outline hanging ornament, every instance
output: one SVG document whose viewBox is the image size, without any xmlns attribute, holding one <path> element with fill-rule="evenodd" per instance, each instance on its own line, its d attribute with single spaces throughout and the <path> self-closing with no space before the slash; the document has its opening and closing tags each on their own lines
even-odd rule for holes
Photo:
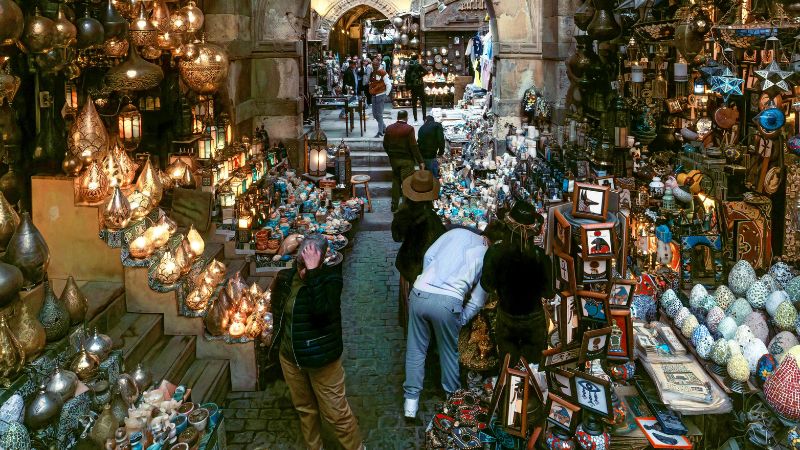
<svg viewBox="0 0 800 450">
<path fill-rule="evenodd" d="M 192 33 L 199 31 L 203 27 L 204 21 L 204 14 L 201 9 L 197 7 L 194 0 L 190 0 L 186 6 L 181 9 L 182 14 L 186 17 L 187 26 L 185 31 Z"/>
<path fill-rule="evenodd" d="M 227 78 L 229 60 L 226 52 L 220 47 L 210 43 L 206 43 L 204 39 L 197 46 L 197 51 L 195 57 L 191 59 L 185 58 L 179 62 L 179 68 L 182 79 L 192 90 L 199 94 L 212 94 L 216 92 Z"/>
<path fill-rule="evenodd" d="M 106 6 L 102 9 L 100 17 L 103 26 L 105 39 L 124 39 L 128 30 L 128 21 L 118 12 L 113 3 L 112 0 L 108 0 Z"/>
<path fill-rule="evenodd" d="M 25 24 L 24 16 L 20 7 L 16 4 L 14 0 L 0 0 L 0 46 L 13 45 L 19 39 L 23 32 Z"/>
<path fill-rule="evenodd" d="M 54 32 L 53 45 L 58 48 L 64 48 L 72 46 L 76 44 L 77 30 L 75 26 L 67 17 L 64 10 L 64 5 L 59 5 L 56 21 L 54 21 Z"/>
<path fill-rule="evenodd" d="M 162 33 L 168 32 L 170 29 L 170 12 L 164 0 L 155 0 L 154 6 L 150 16 L 150 21 L 154 28 Z"/>
<path fill-rule="evenodd" d="M 755 71 L 756 76 L 761 80 L 760 89 L 771 97 L 781 93 L 792 93 L 791 84 L 789 80 L 793 75 L 793 72 L 783 70 L 774 58 L 764 69 Z"/>
<path fill-rule="evenodd" d="M 727 102 L 731 95 L 741 96 L 743 93 L 742 89 L 744 80 L 735 76 L 729 67 L 725 67 L 720 75 L 710 76 L 711 90 L 722 95 L 724 101 Z"/>
<path fill-rule="evenodd" d="M 156 44 L 156 40 L 158 35 L 158 31 L 148 18 L 146 12 L 144 2 L 140 1 L 138 5 L 138 12 L 136 18 L 131 24 L 129 28 L 129 33 L 132 43 L 137 46 L 142 47 L 152 46 Z"/>
<path fill-rule="evenodd" d="M 124 17 L 129 20 L 133 20 L 137 17 L 137 13 L 138 9 L 137 6 L 138 0 L 111 0 L 116 10 Z"/>
<path fill-rule="evenodd" d="M 55 35 L 55 23 L 50 19 L 41 15 L 38 7 L 35 7 L 33 16 L 29 16 L 25 23 L 25 27 L 23 32 L 21 41 L 26 51 L 35 54 L 48 52 L 52 48 Z"/>
<path fill-rule="evenodd" d="M 170 31 L 174 33 L 182 33 L 187 31 L 189 27 L 188 18 L 182 9 L 178 9 L 171 13 L 170 18 Z"/>
<path fill-rule="evenodd" d="M 108 87 L 115 91 L 142 91 L 154 88 L 163 80 L 164 76 L 163 71 L 160 66 L 146 61 L 140 58 L 134 46 L 129 50 L 127 58 L 125 62 L 110 69 L 106 74 L 105 80 Z"/>
<path fill-rule="evenodd" d="M 103 26 L 100 22 L 89 15 L 89 7 L 86 10 L 85 16 L 77 20 L 77 49 L 88 49 L 101 46 L 103 44 L 105 36 Z"/>
<path fill-rule="evenodd" d="M 98 113 L 92 100 L 91 96 L 87 96 L 87 100 L 83 108 L 70 129 L 67 142 L 68 147 L 72 153 L 83 157 L 85 152 L 96 158 L 100 158 L 105 155 L 108 147 L 109 139 L 106 129 Z"/>
</svg>

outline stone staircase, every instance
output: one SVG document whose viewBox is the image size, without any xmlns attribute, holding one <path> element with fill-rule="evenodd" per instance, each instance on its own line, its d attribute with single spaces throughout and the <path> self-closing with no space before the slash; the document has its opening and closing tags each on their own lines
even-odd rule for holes
<svg viewBox="0 0 800 450">
<path fill-rule="evenodd" d="M 377 198 L 390 199 L 391 195 L 391 168 L 388 157 L 383 149 L 382 138 L 362 138 L 346 138 L 345 141 L 350 147 L 351 152 L 352 172 L 354 174 L 368 175 L 371 177 L 370 186 L 370 190 L 373 200 Z M 357 195 L 364 195 L 360 190 Z"/>
</svg>

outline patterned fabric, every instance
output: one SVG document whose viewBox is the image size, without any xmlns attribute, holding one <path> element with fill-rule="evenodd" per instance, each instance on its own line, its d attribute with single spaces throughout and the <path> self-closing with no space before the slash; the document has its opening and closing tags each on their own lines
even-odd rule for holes
<svg viewBox="0 0 800 450">
<path fill-rule="evenodd" d="M 771 223 L 771 203 L 752 204 L 740 201 L 725 201 L 723 205 L 723 210 L 725 226 L 724 228 L 728 244 L 725 256 L 730 260 L 736 261 L 743 260 L 748 261 L 756 270 L 769 268 L 772 257 L 771 242 L 772 238 Z"/>
</svg>

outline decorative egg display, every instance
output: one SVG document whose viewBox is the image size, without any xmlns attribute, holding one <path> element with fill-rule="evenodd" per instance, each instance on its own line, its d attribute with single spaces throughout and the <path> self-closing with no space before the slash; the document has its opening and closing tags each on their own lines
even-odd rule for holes
<svg viewBox="0 0 800 450">
<path fill-rule="evenodd" d="M 716 364 L 720 366 L 725 366 L 731 356 L 731 353 L 727 342 L 725 338 L 721 338 L 713 343 L 710 355 L 711 360 Z"/>
<path fill-rule="evenodd" d="M 32 442 L 28 431 L 23 424 L 17 422 L 13 422 L 8 425 L 6 430 L 4 433 L 0 433 L 0 448 L 19 450 L 28 450 L 32 448 Z"/>
<path fill-rule="evenodd" d="M 662 307 L 664 311 L 669 317 L 674 319 L 675 317 L 683 306 L 679 299 L 674 294 L 668 298 L 666 295 L 662 296 L 661 303 Z M 666 292 L 671 292 L 670 290 Z"/>
<path fill-rule="evenodd" d="M 742 355 L 742 349 L 738 342 L 732 339 L 727 341 L 727 344 L 730 351 L 731 357 L 735 355 Z"/>
<path fill-rule="evenodd" d="M 748 368 L 751 373 L 755 373 L 758 362 L 762 356 L 769 353 L 765 344 L 761 341 L 756 339 L 752 339 L 743 346 L 743 354 L 748 363 Z"/>
<path fill-rule="evenodd" d="M 706 326 L 707 325 L 698 325 L 693 331 L 691 335 L 691 342 L 694 347 L 697 347 L 698 343 L 706 336 L 711 334 Z"/>
<path fill-rule="evenodd" d="M 765 306 L 765 308 L 770 316 L 774 317 L 778 306 L 782 303 L 790 300 L 789 296 L 787 292 L 783 290 L 777 290 L 779 291 L 772 292 L 767 299 Z"/>
<path fill-rule="evenodd" d="M 781 289 L 785 289 L 786 285 L 790 282 L 794 275 L 792 270 L 789 265 L 784 262 L 777 262 L 770 268 L 768 273 L 770 274 L 780 288 Z"/>
<path fill-rule="evenodd" d="M 796 303 L 800 301 L 800 276 L 796 276 L 787 283 L 784 288 L 789 295 L 792 302 Z"/>
<path fill-rule="evenodd" d="M 657 319 L 657 306 L 655 301 L 652 296 L 646 295 L 635 295 L 631 307 L 631 315 L 633 319 L 638 319 L 646 322 L 650 322 Z M 676 312 L 680 307 L 680 301 L 677 305 Z"/>
<path fill-rule="evenodd" d="M 737 354 L 731 356 L 727 363 L 726 368 L 729 375 L 734 381 L 744 382 L 749 379 L 750 373 L 747 360 L 741 354 Z"/>
<path fill-rule="evenodd" d="M 785 358 L 772 375 L 765 382 L 763 391 L 767 402 L 777 413 L 790 420 L 795 421 L 800 420 L 800 367 L 797 360 L 800 359 L 800 346 L 796 346 L 789 349 Z"/>
<path fill-rule="evenodd" d="M 706 325 L 708 329 L 712 334 L 716 333 L 719 324 L 725 317 L 725 313 L 723 309 L 718 306 L 713 306 L 708 312 L 706 316 Z"/>
<path fill-rule="evenodd" d="M 746 343 L 755 338 L 748 325 L 742 324 L 737 329 L 735 334 L 734 339 L 740 346 L 744 346 Z"/>
<path fill-rule="evenodd" d="M 690 293 L 690 306 L 697 308 L 700 307 L 701 302 L 708 293 L 705 287 L 701 284 L 695 284 Z"/>
<path fill-rule="evenodd" d="M 697 352 L 700 357 L 704 359 L 709 359 L 713 347 L 715 342 L 713 338 L 710 334 L 706 334 L 700 338 L 698 342 L 695 346 Z"/>
<path fill-rule="evenodd" d="M 797 319 L 797 312 L 793 304 L 789 302 L 783 302 L 777 307 L 774 319 L 775 323 L 780 330 L 784 331 L 793 330 Z"/>
<path fill-rule="evenodd" d="M 762 356 L 759 360 L 757 364 L 755 373 L 755 377 L 759 385 L 763 385 L 766 381 L 774 372 L 778 366 L 778 364 L 774 356 L 768 353 Z"/>
<path fill-rule="evenodd" d="M 727 310 L 730 305 L 736 300 L 736 296 L 727 286 L 723 285 L 718 287 L 714 294 L 717 306 L 718 306 L 724 310 Z"/>
<path fill-rule="evenodd" d="M 755 271 L 748 261 L 740 260 L 734 266 L 729 273 L 728 280 L 728 285 L 731 291 L 738 296 L 744 295 L 750 287 L 757 279 Z"/>
<path fill-rule="evenodd" d="M 769 334 L 770 332 L 765 313 L 762 311 L 753 311 L 745 320 L 744 325 L 748 327 L 754 336 L 765 344 L 769 342 Z"/>
<path fill-rule="evenodd" d="M 677 327 L 682 327 L 683 322 L 691 315 L 691 314 L 688 308 L 682 306 L 676 315 L 675 314 L 674 321 Z"/>
<path fill-rule="evenodd" d="M 723 319 L 719 324 L 717 328 L 717 332 L 723 337 L 727 340 L 733 339 L 737 330 L 737 325 L 735 321 L 732 317 L 728 316 Z"/>
<path fill-rule="evenodd" d="M 10 423 L 15 422 L 21 422 L 24 409 L 24 400 L 22 396 L 18 394 L 13 394 L 0 408 L 0 435 L 5 433 Z"/>
<path fill-rule="evenodd" d="M 748 315 L 753 311 L 751 306 L 749 302 L 745 299 L 739 298 L 731 304 L 726 313 L 736 321 L 737 326 L 742 324 Z"/>
<path fill-rule="evenodd" d="M 757 309 L 763 309 L 765 305 L 767 298 L 771 292 L 763 282 L 759 280 L 754 282 L 747 291 L 746 297 L 752 308 Z"/>
<path fill-rule="evenodd" d="M 681 326 L 681 331 L 685 338 L 690 338 L 695 329 L 699 326 L 699 322 L 696 316 L 690 314 L 683 322 Z"/>
<path fill-rule="evenodd" d="M 782 289 L 770 274 L 766 273 L 758 280 L 766 286 L 770 293 L 778 290 Z"/>
<path fill-rule="evenodd" d="M 782 362 L 786 355 L 786 352 L 791 348 L 799 344 L 797 337 L 791 331 L 782 331 L 775 335 L 768 345 L 768 349 L 778 362 Z"/>
</svg>

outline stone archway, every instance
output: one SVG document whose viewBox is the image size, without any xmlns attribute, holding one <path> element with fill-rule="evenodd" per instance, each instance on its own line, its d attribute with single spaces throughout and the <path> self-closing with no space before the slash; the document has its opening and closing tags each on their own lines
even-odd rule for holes
<svg viewBox="0 0 800 450">
<path fill-rule="evenodd" d="M 343 15 L 353 8 L 362 5 L 369 6 L 384 14 L 387 17 L 391 18 L 398 14 L 398 9 L 392 0 L 342 0 L 333 2 L 326 11 L 317 11 L 320 16 L 317 31 L 317 37 L 322 41 L 324 45 L 328 45 L 330 30 Z"/>
</svg>

